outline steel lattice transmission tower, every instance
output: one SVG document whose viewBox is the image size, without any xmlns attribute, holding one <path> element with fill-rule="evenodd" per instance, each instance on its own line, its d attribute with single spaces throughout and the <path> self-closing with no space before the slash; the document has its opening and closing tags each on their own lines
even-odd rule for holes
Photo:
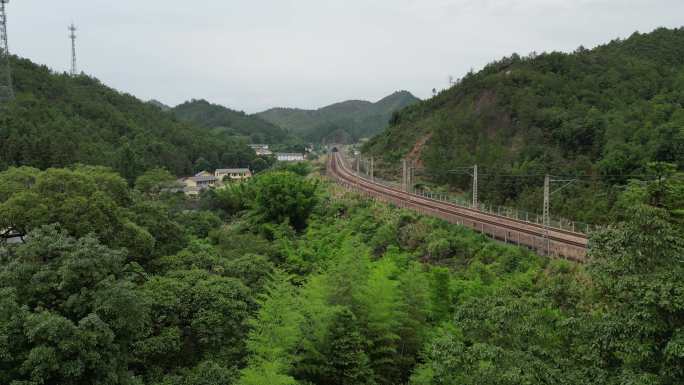
<svg viewBox="0 0 684 385">
<path fill-rule="evenodd" d="M 8 46 L 6 5 L 10 0 L 0 0 L 0 102 L 13 99 L 14 97 L 10 64 L 10 56 Z"/>
<path fill-rule="evenodd" d="M 71 75 L 76 77 L 77 73 L 76 50 L 76 30 L 77 30 L 76 26 L 72 23 L 69 27 L 70 34 L 69 36 L 71 40 L 72 46 L 72 52 Z"/>
</svg>

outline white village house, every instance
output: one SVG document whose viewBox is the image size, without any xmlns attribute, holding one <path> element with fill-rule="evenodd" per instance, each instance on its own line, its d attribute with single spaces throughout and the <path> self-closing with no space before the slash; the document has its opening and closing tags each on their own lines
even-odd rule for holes
<svg viewBox="0 0 684 385">
<path fill-rule="evenodd" d="M 182 191 L 189 196 L 197 196 L 203 191 L 207 189 L 223 186 L 226 177 L 232 181 L 238 181 L 248 179 L 252 177 L 252 174 L 250 170 L 246 168 L 228 168 L 215 170 L 213 174 L 207 171 L 201 171 L 193 176 L 179 179 L 178 182 L 183 188 L 178 191 Z"/>
<path fill-rule="evenodd" d="M 201 191 L 216 186 L 219 181 L 219 179 L 212 175 L 205 175 L 206 172 L 201 172 L 192 177 L 182 178 L 177 181 L 183 186 L 183 192 L 187 195 L 191 196 L 195 196 L 199 195 Z"/>
<path fill-rule="evenodd" d="M 250 144 L 249 147 L 252 148 L 255 152 L 257 156 L 268 156 L 273 155 L 272 151 L 269 149 L 269 145 L 267 144 Z"/>
<path fill-rule="evenodd" d="M 260 149 L 264 149 L 268 150 L 269 149 L 269 145 L 267 144 L 249 144 L 248 146 L 253 149 L 255 150 Z"/>
<path fill-rule="evenodd" d="M 300 153 L 277 153 L 276 156 L 277 161 L 284 162 L 300 162 L 305 160 L 304 155 Z"/>
<path fill-rule="evenodd" d="M 255 149 L 255 152 L 257 156 L 269 156 L 273 155 L 272 151 L 268 150 L 270 149 L 266 149 L 258 148 L 260 149 Z"/>
<path fill-rule="evenodd" d="M 225 177 L 229 177 L 231 181 L 232 180 L 239 180 L 248 179 L 252 177 L 251 171 L 247 168 L 232 168 L 228 169 L 219 169 L 215 170 L 214 176 L 220 181 L 224 181 Z"/>
</svg>

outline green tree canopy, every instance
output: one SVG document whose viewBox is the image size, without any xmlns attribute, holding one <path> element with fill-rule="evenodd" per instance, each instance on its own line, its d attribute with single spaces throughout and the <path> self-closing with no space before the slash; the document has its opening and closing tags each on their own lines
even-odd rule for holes
<svg viewBox="0 0 684 385">
<path fill-rule="evenodd" d="M 287 222 L 299 231 L 306 227 L 307 221 L 318 201 L 317 189 L 318 185 L 315 181 L 306 179 L 290 172 L 274 172 L 263 175 L 255 181 L 253 188 L 254 197 L 249 206 L 257 217 L 264 221 L 278 223 Z"/>
<path fill-rule="evenodd" d="M 9 254 L 0 248 L 3 264 L 0 268 L 0 337 L 0 382 L 16 384 L 71 383 L 75 384 L 98 383 L 135 384 L 127 365 L 134 342 L 145 334 L 150 321 L 146 303 L 136 290 L 131 280 L 130 267 L 125 265 L 125 254 L 105 247 L 91 236 L 76 239 L 52 226 L 39 228 L 32 232 L 27 242 Z"/>
</svg>

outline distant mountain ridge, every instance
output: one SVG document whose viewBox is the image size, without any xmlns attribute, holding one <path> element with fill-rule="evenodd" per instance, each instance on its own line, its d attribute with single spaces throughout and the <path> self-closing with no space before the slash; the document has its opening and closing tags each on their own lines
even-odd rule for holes
<svg viewBox="0 0 684 385">
<path fill-rule="evenodd" d="M 259 117 L 260 116 L 249 115 L 241 111 L 236 111 L 220 105 L 211 103 L 205 100 L 197 100 L 193 99 L 172 108 L 171 112 L 180 120 L 192 123 L 198 126 L 228 133 L 232 135 L 247 137 L 253 143 L 282 143 L 288 140 L 290 135 L 282 128 Z"/>
<path fill-rule="evenodd" d="M 171 110 L 171 107 L 155 99 L 152 99 L 147 102 L 147 103 L 157 107 L 161 109 L 162 111 L 166 112 Z"/>
<path fill-rule="evenodd" d="M 374 103 L 361 100 L 351 100 L 333 104 L 316 110 L 311 110 L 291 108 L 275 108 L 256 114 L 256 116 L 297 134 L 310 141 L 336 141 L 349 142 L 374 135 L 382 131 L 387 125 L 394 112 L 421 101 L 407 91 L 398 91 Z"/>
</svg>

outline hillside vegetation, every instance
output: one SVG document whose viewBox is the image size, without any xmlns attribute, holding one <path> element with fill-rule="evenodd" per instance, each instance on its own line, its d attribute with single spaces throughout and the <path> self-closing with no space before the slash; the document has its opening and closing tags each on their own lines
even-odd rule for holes
<svg viewBox="0 0 684 385">
<path fill-rule="evenodd" d="M 182 122 L 151 104 L 143 102 L 128 94 L 122 93 L 104 85 L 94 78 L 86 76 L 73 77 L 53 72 L 45 66 L 37 65 L 26 59 L 12 58 L 11 62 L 17 98 L 0 109 L 0 170 L 13 166 L 31 166 L 39 168 L 62 167 L 76 163 L 110 166 L 131 182 L 145 170 L 163 166 L 176 175 L 187 174 L 201 168 L 227 166 L 247 166 L 255 157 L 254 152 L 247 147 L 245 140 L 224 132 L 213 132 L 189 123 Z"/>
<path fill-rule="evenodd" d="M 411 150 L 423 160 L 437 182 L 467 183 L 446 172 L 462 161 L 501 166 L 503 172 L 533 175 L 533 171 L 582 172 L 615 185 L 627 183 L 626 173 L 655 173 L 660 177 L 611 189 L 599 185 L 582 213 L 613 199 L 621 209 L 616 221 L 591 233 L 586 265 L 536 255 L 527 249 L 494 241 L 467 228 L 359 196 L 314 175 L 310 163 L 281 164 L 242 181 L 203 191 L 197 199 L 170 191 L 177 178 L 158 164 L 180 173 L 220 163 L 239 164 L 254 158 L 240 129 L 203 117 L 204 126 L 181 122 L 172 114 L 106 87 L 91 78 L 62 76 L 24 60 L 13 59 L 19 97 L 0 113 L 0 384 L 17 385 L 549 385 L 684 385 L 684 179 L 681 173 L 681 89 L 684 31 L 661 31 L 574 55 L 552 54 L 495 64 L 434 99 L 393 115 L 391 129 L 366 147 L 384 158 L 387 168 Z M 488 198 L 511 200 L 532 197 L 534 185 L 492 189 L 504 181 L 483 174 L 485 195 L 497 191 L 511 196 Z M 596 86 L 612 68 L 630 80 Z M 425 149 L 412 148 L 421 138 L 427 140 Z M 563 117 L 552 128 L 548 115 Z M 650 55 L 663 60 L 649 67 Z"/>
<path fill-rule="evenodd" d="M 174 178 L 157 170 L 139 176 L 132 190 L 122 178 L 105 168 L 87 167 L 41 171 L 24 167 L 0 172 L 0 229 L 15 229 L 25 236 L 25 244 L 0 244 L 0 384 L 223 385 L 417 385 L 496 384 L 607 385 L 630 384 L 677 385 L 684 383 L 684 276 L 682 228 L 660 204 L 683 186 L 653 182 L 624 192 L 631 200 L 627 220 L 594 234 L 587 266 L 535 256 L 528 250 L 494 242 L 463 227 L 341 193 L 336 188 L 286 170 L 261 173 L 249 181 L 206 192 L 198 204 L 158 188 Z"/>
<path fill-rule="evenodd" d="M 276 108 L 265 111 L 256 115 L 266 120 L 289 130 L 312 142 L 345 143 L 351 143 L 365 137 L 369 137 L 379 132 L 386 127 L 393 113 L 407 106 L 417 103 L 419 100 L 407 91 L 400 91 L 388 96 L 375 103 L 357 100 L 347 101 L 335 104 L 315 110 Z"/>
<path fill-rule="evenodd" d="M 390 127 L 367 144 L 364 151 L 383 159 L 385 174 L 399 173 L 399 159 L 407 155 L 418 160 L 430 180 L 468 193 L 471 184 L 469 176 L 449 171 L 478 163 L 482 171 L 480 194 L 483 200 L 537 211 L 541 209 L 543 174 L 548 173 L 568 177 L 581 176 L 581 180 L 553 197 L 555 202 L 563 202 L 562 207 L 553 207 L 555 213 L 586 221 L 603 222 L 615 206 L 618 189 L 631 178 L 645 174 L 656 178 L 664 166 L 652 162 L 667 162 L 682 171 L 684 163 L 684 29 L 659 29 L 647 34 L 636 33 L 626 40 L 617 40 L 590 50 L 581 47 L 572 53 L 553 52 L 525 57 L 514 55 L 490 64 L 478 73 L 470 73 L 457 85 L 426 101 L 404 109 L 393 117 Z"/>
</svg>

